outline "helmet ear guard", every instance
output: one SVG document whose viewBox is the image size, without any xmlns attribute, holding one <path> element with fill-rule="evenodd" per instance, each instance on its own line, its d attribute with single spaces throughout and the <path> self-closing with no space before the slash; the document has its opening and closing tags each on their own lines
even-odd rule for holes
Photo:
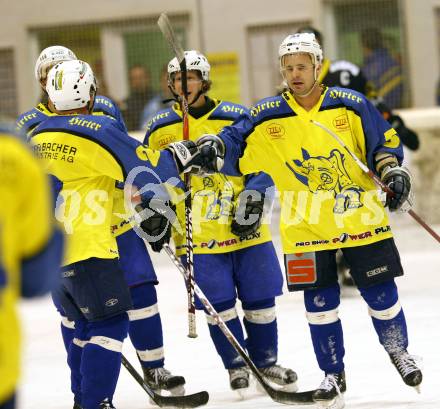
<svg viewBox="0 0 440 409">
<path fill-rule="evenodd" d="M 61 111 L 77 109 L 85 107 L 92 108 L 97 89 L 96 79 L 90 66 L 85 62 L 77 60 L 71 61 L 64 61 L 57 64 L 50 70 L 47 79 L 46 90 L 52 103 L 57 110 Z"/>
</svg>

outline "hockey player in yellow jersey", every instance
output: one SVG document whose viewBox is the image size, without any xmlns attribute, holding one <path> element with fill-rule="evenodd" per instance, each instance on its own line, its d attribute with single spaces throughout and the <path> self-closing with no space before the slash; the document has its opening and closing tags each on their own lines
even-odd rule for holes
<svg viewBox="0 0 440 409">
<path fill-rule="evenodd" d="M 182 376 L 174 375 L 164 367 L 164 354 L 162 326 L 155 287 L 158 283 L 155 271 L 144 242 L 132 228 L 132 222 L 120 216 L 125 214 L 124 203 L 124 194 L 122 189 L 116 189 L 115 194 L 113 211 L 112 232 L 117 239 L 119 261 L 129 288 L 134 308 L 128 312 L 130 321 L 129 332 L 129 337 L 139 356 L 146 382 L 154 389 L 164 389 L 171 390 L 173 394 L 183 393 L 185 380 Z M 30 134 L 39 124 L 55 114 L 53 104 L 47 96 L 46 88 L 47 76 L 51 68 L 61 61 L 69 61 L 77 59 L 73 51 L 63 46 L 55 45 L 42 50 L 35 64 L 35 77 L 43 89 L 43 96 L 41 102 L 34 108 L 20 115 L 16 122 L 17 129 Z M 74 396 L 75 404 L 74 409 L 82 409 L 77 403 L 80 389 L 80 377 L 75 374 L 80 371 L 79 362 L 80 353 L 83 344 L 78 339 L 74 339 L 74 323 L 66 318 L 57 293 L 53 291 L 52 296 L 54 303 L 62 318 L 60 327 L 66 351 L 70 349 L 78 349 L 76 354 L 71 351 L 68 363 L 71 370 L 71 389 Z M 98 116 L 106 115 L 113 118 L 122 131 L 126 131 L 126 127 L 118 106 L 110 99 L 101 95 L 96 95 L 93 107 L 93 115 Z"/>
<path fill-rule="evenodd" d="M 325 373 L 325 378 L 314 394 L 314 399 L 326 405 L 344 406 L 342 394 L 346 389 L 343 357 L 344 353 L 342 326 L 338 316 L 340 293 L 336 272 L 335 251 L 341 248 L 351 268 L 351 274 L 362 296 L 368 305 L 373 324 L 379 339 L 406 385 L 417 387 L 422 382 L 422 374 L 413 357 L 407 353 L 408 337 L 404 313 L 400 304 L 394 277 L 403 275 L 399 254 L 393 240 L 388 217 L 373 182 L 330 134 L 311 122 L 315 120 L 334 132 L 362 161 L 375 171 L 395 194 L 386 198 L 386 206 L 392 211 L 408 209 L 412 181 L 407 170 L 401 166 L 403 155 L 402 145 L 397 134 L 368 100 L 362 94 L 343 88 L 328 88 L 318 84 L 323 53 L 313 34 L 302 33 L 288 36 L 279 47 L 280 69 L 289 87 L 282 95 L 261 100 L 231 126 L 225 127 L 219 135 L 204 135 L 198 142 L 201 154 L 199 159 L 206 171 L 221 171 L 233 175 L 263 171 L 271 176 L 281 195 L 281 218 L 280 227 L 289 291 L 304 290 L 304 301 L 314 349 L 319 366 Z"/>
<path fill-rule="evenodd" d="M 20 336 L 16 308 L 17 301 L 20 296 L 31 297 L 44 294 L 53 288 L 57 280 L 57 272 L 61 263 L 63 238 L 60 230 L 55 227 L 52 214 L 52 200 L 49 183 L 40 164 L 21 140 L 4 126 L 0 126 L 0 296 L 0 409 L 15 409 L 15 392 L 19 375 Z"/>
<path fill-rule="evenodd" d="M 267 224 L 261 224 L 266 190 L 272 188 L 272 181 L 267 175 L 260 173 L 252 175 L 233 177 L 220 174 L 212 174 L 201 177 L 195 176 L 191 178 L 195 281 L 209 299 L 241 344 L 245 345 L 243 330 L 236 308 L 236 297 L 241 300 L 244 316 L 243 322 L 247 333 L 246 347 L 251 357 L 267 379 L 289 389 L 296 388 L 296 373 L 277 364 L 277 325 L 274 298 L 282 293 L 282 275 Z M 241 106 L 230 102 L 211 99 L 207 94 L 211 84 L 209 77 L 210 65 L 205 56 L 197 51 L 185 51 L 185 58 L 187 67 L 190 139 L 196 138 L 201 133 L 216 132 L 232 122 L 247 110 Z M 145 142 L 152 149 L 164 149 L 169 143 L 182 140 L 182 112 L 178 101 L 183 94 L 180 67 L 175 57 L 168 65 L 169 87 L 178 102 L 173 107 L 161 111 L 147 123 Z M 213 320 L 207 315 L 210 335 L 225 367 L 229 371 L 230 385 L 233 390 L 243 390 L 249 386 L 249 374 L 244 362 L 228 342 Z M 177 214 L 179 218 L 181 229 L 174 229 L 173 235 L 178 255 L 184 254 L 184 217 L 183 200 L 177 203 Z M 257 201 L 241 192 L 246 189 L 261 192 Z M 245 225 L 238 223 L 240 217 L 250 221 Z M 155 251 L 160 251 L 161 245 L 156 243 Z M 196 300 L 196 308 L 203 307 Z"/>
<path fill-rule="evenodd" d="M 163 199 L 167 192 L 160 187 L 162 182 L 177 177 L 184 164 L 178 158 L 190 158 L 190 150 L 197 151 L 193 142 L 171 144 L 167 151 L 155 152 L 129 137 L 112 117 L 91 115 L 96 91 L 96 82 L 92 71 L 87 63 L 75 60 L 61 62 L 50 70 L 46 89 L 57 114 L 42 122 L 32 133 L 33 149 L 43 160 L 49 173 L 58 181 L 57 217 L 62 223 L 68 237 L 62 275 L 62 285 L 61 304 L 68 318 L 75 323 L 75 339 L 82 340 L 80 381 L 81 389 L 76 404 L 85 409 L 113 408 L 112 400 L 120 368 L 122 342 L 127 334 L 128 324 L 127 310 L 133 308 L 130 296 L 118 259 L 118 247 L 111 229 L 116 183 L 123 181 L 136 170 L 135 185 L 140 188 L 149 187 L 142 195 L 143 200 L 149 201 L 154 193 Z M 178 152 L 173 150 L 178 145 Z"/>
</svg>

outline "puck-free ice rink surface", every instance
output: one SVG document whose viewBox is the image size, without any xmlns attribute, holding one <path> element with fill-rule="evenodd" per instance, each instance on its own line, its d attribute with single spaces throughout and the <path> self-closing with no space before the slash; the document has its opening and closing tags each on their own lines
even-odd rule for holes
<svg viewBox="0 0 440 409">
<path fill-rule="evenodd" d="M 397 279 L 402 304 L 407 318 L 410 340 L 409 352 L 423 357 L 424 376 L 421 395 L 403 383 L 378 341 L 364 302 L 355 290 L 344 293 L 339 310 L 339 315 L 343 323 L 346 353 L 345 359 L 348 390 L 345 395 L 346 408 L 361 409 L 440 409 L 440 245 L 407 215 L 400 215 L 391 221 L 405 271 L 405 276 Z M 211 397 L 205 408 L 280 408 L 284 406 L 257 392 L 253 383 L 246 400 L 240 400 L 229 388 L 227 372 L 223 368 L 209 337 L 203 312 L 197 312 L 198 339 L 187 339 L 186 292 L 180 274 L 165 254 L 152 255 L 160 282 L 158 289 L 159 307 L 163 323 L 166 361 L 166 367 L 176 374 L 185 376 L 187 383 L 187 393 L 206 389 Z M 19 409 L 67 409 L 73 407 L 73 398 L 69 389 L 69 373 L 64 349 L 59 331 L 59 318 L 48 296 L 39 300 L 22 302 L 21 312 L 24 334 L 23 367 L 19 405 Z M 279 338 L 279 363 L 292 368 L 298 373 L 300 390 L 317 387 L 323 378 L 315 360 L 302 302 L 302 293 L 288 293 L 285 288 L 284 295 L 277 299 L 277 307 Z M 117 409 L 140 409 L 153 407 L 145 393 L 123 367 L 113 401 Z M 124 355 L 139 368 L 131 343 L 127 339 L 124 345 Z M 280 247 L 278 238 L 274 238 L 278 251 Z"/>
</svg>

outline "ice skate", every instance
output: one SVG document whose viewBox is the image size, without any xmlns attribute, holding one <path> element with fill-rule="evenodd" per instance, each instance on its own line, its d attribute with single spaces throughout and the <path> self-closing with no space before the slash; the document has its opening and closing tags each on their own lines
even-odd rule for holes
<svg viewBox="0 0 440 409">
<path fill-rule="evenodd" d="M 422 373 L 420 369 L 417 365 L 415 357 L 411 355 L 405 350 L 397 353 L 390 354 L 391 361 L 399 373 L 403 380 L 406 385 L 413 387 L 420 393 L 420 385 L 422 381 L 423 377 Z"/>
<path fill-rule="evenodd" d="M 145 382 L 155 391 L 162 390 L 169 391 L 171 395 L 176 396 L 180 396 L 184 395 L 185 391 L 184 384 L 185 386 L 185 378 L 181 376 L 172 375 L 170 371 L 162 367 L 158 368 L 147 368 L 143 367 L 144 377 Z"/>
<path fill-rule="evenodd" d="M 296 382 L 298 377 L 296 373 L 291 369 L 283 367 L 277 364 L 264 368 L 258 368 L 265 379 L 278 385 L 282 386 L 282 390 L 290 392 L 296 392 L 298 389 Z"/>
<path fill-rule="evenodd" d="M 249 387 L 249 370 L 245 367 L 240 367 L 238 368 L 228 369 L 229 375 L 230 386 L 233 391 L 237 392 L 240 398 L 243 399 L 245 398 L 245 393 Z"/>
<path fill-rule="evenodd" d="M 108 399 L 106 399 L 100 404 L 99 409 L 115 409 L 115 408 L 111 402 L 110 403 Z"/>
<path fill-rule="evenodd" d="M 316 391 L 314 392 L 313 397 L 314 401 L 322 407 L 329 409 L 341 409 L 345 407 L 345 403 L 344 401 L 343 394 L 346 390 L 345 372 L 344 371 L 338 374 L 327 374 Z"/>
</svg>

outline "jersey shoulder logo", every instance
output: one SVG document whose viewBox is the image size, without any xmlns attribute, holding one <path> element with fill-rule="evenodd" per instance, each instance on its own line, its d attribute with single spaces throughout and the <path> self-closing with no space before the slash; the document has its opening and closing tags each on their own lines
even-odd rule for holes
<svg viewBox="0 0 440 409">
<path fill-rule="evenodd" d="M 384 147 L 385 147 L 393 149 L 398 148 L 401 142 L 399 137 L 394 128 L 390 129 L 384 133 L 385 140 Z"/>
<path fill-rule="evenodd" d="M 154 150 L 144 145 L 141 145 L 136 148 L 136 153 L 139 159 L 143 161 L 147 161 L 151 163 L 154 167 L 156 167 L 159 161 L 160 155 L 160 151 Z"/>
</svg>

